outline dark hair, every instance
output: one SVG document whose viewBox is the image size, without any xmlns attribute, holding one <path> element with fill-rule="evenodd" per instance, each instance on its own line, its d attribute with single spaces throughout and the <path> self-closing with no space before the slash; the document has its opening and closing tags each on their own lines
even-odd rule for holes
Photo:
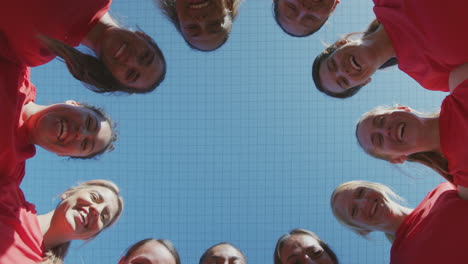
<svg viewBox="0 0 468 264">
<path fill-rule="evenodd" d="M 75 159 L 95 159 L 104 153 L 113 151 L 115 147 L 113 142 L 116 142 L 118 138 L 118 134 L 115 129 L 116 125 L 113 121 L 110 116 L 109 116 L 105 113 L 104 109 L 85 103 L 78 103 L 80 106 L 88 109 L 92 111 L 97 114 L 97 115 L 108 123 L 111 130 L 111 136 L 109 141 L 107 145 L 105 145 L 102 149 L 87 156 L 70 156 L 70 158 Z"/>
<path fill-rule="evenodd" d="M 161 59 L 162 63 L 162 72 L 158 79 L 148 87 L 144 89 L 138 89 L 124 85 L 117 80 L 108 69 L 101 59 L 83 53 L 63 42 L 43 35 L 38 36 L 47 48 L 61 58 L 62 58 L 73 77 L 83 82 L 84 86 L 90 90 L 97 93 L 114 92 L 123 92 L 131 94 L 136 93 L 145 93 L 153 91 L 164 80 L 166 72 L 166 62 L 163 53 L 153 39 L 149 38 L 143 38 L 155 51 L 157 57 Z"/>
<path fill-rule="evenodd" d="M 340 93 L 331 92 L 323 85 L 321 81 L 319 72 L 322 62 L 326 59 L 333 53 L 337 50 L 338 46 L 338 41 L 333 44 L 329 46 L 321 53 L 315 58 L 312 68 L 312 75 L 314 83 L 316 87 L 319 91 L 324 93 L 332 97 L 344 99 L 352 96 L 356 94 L 363 86 L 362 84 L 352 87 L 351 87 Z M 376 19 L 374 19 L 363 34 L 363 36 L 367 36 L 375 32 L 382 24 Z M 377 69 L 382 69 L 399 64 L 397 58 L 393 57 L 388 60 Z M 347 39 L 351 36 L 358 34 L 359 33 L 351 33 L 346 35 L 345 35 L 343 39 Z"/>
<path fill-rule="evenodd" d="M 178 32 L 183 36 L 183 34 L 180 27 L 180 23 L 178 19 L 176 7 L 176 0 L 154 0 L 157 5 L 158 5 L 162 12 L 167 18 L 175 27 Z M 218 46 L 217 46 L 212 49 L 207 50 L 201 49 L 195 46 L 188 41 L 184 37 L 184 40 L 188 46 L 194 50 L 205 52 L 210 52 L 218 49 L 226 43 L 229 37 L 230 29 L 226 31 L 226 35 L 224 39 L 220 42 Z M 229 16 L 232 22 L 236 19 L 238 12 L 238 8 L 242 0 L 233 0 L 233 10 L 229 11 Z"/>
<path fill-rule="evenodd" d="M 280 253 L 284 244 L 291 236 L 296 235 L 307 235 L 313 237 L 330 257 L 333 262 L 333 264 L 339 264 L 338 258 L 337 257 L 335 253 L 331 250 L 329 246 L 314 233 L 308 230 L 304 229 L 301 229 L 297 228 L 299 229 L 294 229 L 292 230 L 288 233 L 281 236 L 278 240 L 275 247 L 274 256 L 274 264 L 285 264 L 281 262 L 280 255 Z"/>
<path fill-rule="evenodd" d="M 274 18 L 278 26 L 282 29 L 284 33 L 293 37 L 306 37 L 311 35 L 320 30 L 322 27 L 327 21 L 329 17 L 326 18 L 318 27 L 303 35 L 297 35 L 287 31 L 283 26 L 279 20 L 278 15 L 278 1 L 280 0 L 274 0 L 272 5 L 273 13 Z"/>
<path fill-rule="evenodd" d="M 134 244 L 130 247 L 127 250 L 124 256 L 124 259 L 126 259 L 137 250 L 141 247 L 147 243 L 152 241 L 157 242 L 161 244 L 168 249 L 168 250 L 174 258 L 176 264 L 180 264 L 181 263 L 179 254 L 178 253 L 175 247 L 171 241 L 164 239 L 160 239 L 149 238 L 142 240 Z"/>
<path fill-rule="evenodd" d="M 214 245 L 207 249 L 200 258 L 199 260 L 199 264 L 203 264 L 203 263 L 206 259 L 211 250 L 218 246 L 223 245 L 227 245 L 232 247 L 238 251 L 244 259 L 245 263 L 247 263 L 246 257 L 245 256 L 242 252 L 242 251 L 232 244 L 227 242 L 222 242 Z"/>
</svg>

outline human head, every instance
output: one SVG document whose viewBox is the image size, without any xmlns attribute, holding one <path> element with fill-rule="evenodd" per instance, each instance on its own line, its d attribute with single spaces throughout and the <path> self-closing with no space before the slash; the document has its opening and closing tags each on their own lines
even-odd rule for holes
<svg viewBox="0 0 468 264">
<path fill-rule="evenodd" d="M 274 17 L 278 25 L 288 35 L 295 37 L 305 37 L 311 35 L 319 30 L 325 23 L 340 1 L 338 0 L 326 0 L 322 1 L 308 0 L 303 1 L 297 0 L 273 0 L 273 7 Z"/>
<path fill-rule="evenodd" d="M 317 261 L 312 263 L 327 264 L 338 264 L 339 262 L 335 254 L 324 241 L 319 238 L 316 234 L 308 230 L 302 229 L 295 229 L 281 236 L 277 241 L 274 253 L 274 264 L 293 264 L 299 263 L 303 264 L 310 263 L 304 261 Z"/>
<path fill-rule="evenodd" d="M 93 51 L 99 56 L 97 57 L 83 53 L 62 42 L 42 35 L 40 37 L 44 44 L 52 51 L 64 60 L 71 74 L 77 79 L 83 82 L 86 88 L 98 93 L 111 92 L 140 93 L 146 93 L 154 90 L 164 79 L 166 72 L 166 62 L 163 54 L 154 40 L 142 31 L 132 31 L 117 27 L 112 27 L 105 31 L 102 38 L 101 49 Z"/>
<path fill-rule="evenodd" d="M 380 106 L 363 114 L 358 122 L 356 126 L 356 137 L 359 144 L 365 152 L 374 157 L 386 160 L 392 163 L 402 163 L 408 159 L 412 154 L 428 151 L 426 139 L 427 129 L 425 129 L 425 121 L 429 118 L 437 118 L 439 113 L 431 114 L 421 113 L 406 106 L 398 105 L 393 106 Z"/>
<path fill-rule="evenodd" d="M 242 0 L 201 0 L 196 3 L 191 2 L 187 0 L 156 0 L 163 12 L 176 28 L 190 47 L 197 50 L 206 52 L 213 51 L 221 47 L 227 40 L 231 31 L 233 21 L 237 16 L 239 6 Z"/>
<path fill-rule="evenodd" d="M 233 245 L 227 242 L 223 242 L 215 245 L 207 249 L 201 257 L 200 256 L 199 264 L 217 264 L 221 263 L 225 264 L 233 262 L 237 264 L 247 264 L 246 258 L 240 250 Z M 236 261 L 233 260 L 238 260 Z"/>
<path fill-rule="evenodd" d="M 382 231 L 383 227 L 387 226 L 394 218 L 395 212 L 401 210 L 403 199 L 394 192 L 388 186 L 378 183 L 357 180 L 346 182 L 336 187 L 331 196 L 330 203 L 334 216 L 340 223 L 349 228 L 356 233 L 364 237 L 373 231 Z"/>
<path fill-rule="evenodd" d="M 91 180 L 82 183 L 65 191 L 60 195 L 61 201 L 53 212 L 53 215 L 49 222 L 50 229 L 56 229 L 52 232 L 61 234 L 63 239 L 69 241 L 49 249 L 45 254 L 45 260 L 40 263 L 62 264 L 72 240 L 89 240 L 97 236 L 100 232 L 116 223 L 120 217 L 124 207 L 124 203 L 117 185 L 110 181 L 106 180 Z"/>
<path fill-rule="evenodd" d="M 398 64 L 397 58 L 391 58 L 381 65 L 377 64 L 375 56 L 367 46 L 361 45 L 362 38 L 370 35 L 376 31 L 380 26 L 380 22 L 375 19 L 364 33 L 350 33 L 326 48 L 323 52 L 318 55 L 314 61 L 312 68 L 312 77 L 315 85 L 318 90 L 332 97 L 345 99 L 352 96 L 358 92 L 361 88 L 371 82 L 371 77 L 378 69 L 382 69 Z"/>
<path fill-rule="evenodd" d="M 148 238 L 140 241 L 131 246 L 127 251 L 124 256 L 120 259 L 119 264 L 141 263 L 150 264 L 180 264 L 180 258 L 178 253 L 175 247 L 169 240 L 161 239 L 156 239 Z"/>
<path fill-rule="evenodd" d="M 38 145 L 47 150 L 55 153 L 60 156 L 67 156 L 84 159 L 91 158 L 113 149 L 113 143 L 116 139 L 114 128 L 112 121 L 101 109 L 85 104 L 78 103 L 69 99 L 64 103 L 55 104 L 47 106 L 41 106 L 31 103 L 25 106 L 29 109 L 34 109 L 33 113 L 26 119 L 25 124 L 27 130 L 30 143 Z"/>
</svg>

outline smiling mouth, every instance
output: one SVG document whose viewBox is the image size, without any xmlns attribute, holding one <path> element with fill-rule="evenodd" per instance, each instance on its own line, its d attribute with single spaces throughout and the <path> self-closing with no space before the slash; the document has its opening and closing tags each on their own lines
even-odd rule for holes
<svg viewBox="0 0 468 264">
<path fill-rule="evenodd" d="M 208 0 L 192 0 L 194 1 L 190 1 L 189 5 L 188 3 L 189 8 L 196 9 L 200 9 L 205 7 L 209 5 L 210 1 Z"/>
<path fill-rule="evenodd" d="M 374 217 L 377 211 L 378 205 L 378 199 L 375 199 L 374 202 L 374 204 L 369 213 L 370 218 Z"/>
<path fill-rule="evenodd" d="M 359 64 L 354 56 L 350 56 L 349 61 L 350 59 L 350 64 L 354 70 L 359 71 L 363 70 L 362 69 L 361 65 Z"/>
<path fill-rule="evenodd" d="M 84 228 L 87 228 L 89 224 L 89 215 L 85 210 L 81 209 L 79 209 L 79 212 L 78 210 L 81 220 L 82 220 L 82 224 Z"/>
<path fill-rule="evenodd" d="M 403 141 L 403 138 L 405 130 L 406 124 L 404 123 L 400 123 L 399 127 L 398 125 L 397 134 L 397 138 L 400 143 Z"/>
<path fill-rule="evenodd" d="M 57 140 L 61 142 L 62 142 L 67 138 L 68 134 L 68 126 L 66 122 L 62 119 L 60 122 L 57 136 Z"/>
</svg>

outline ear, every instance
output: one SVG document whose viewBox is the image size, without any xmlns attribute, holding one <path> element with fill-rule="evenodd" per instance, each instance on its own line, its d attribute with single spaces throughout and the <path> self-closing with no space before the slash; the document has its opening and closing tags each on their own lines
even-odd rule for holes
<svg viewBox="0 0 468 264">
<path fill-rule="evenodd" d="M 64 200 L 70 196 L 70 194 L 66 191 L 60 195 L 61 200 Z"/>
<path fill-rule="evenodd" d="M 336 41 L 334 45 L 338 48 L 344 45 L 349 42 L 347 39 L 341 39 L 337 41 L 337 43 Z"/>
<path fill-rule="evenodd" d="M 119 260 L 118 264 L 124 264 L 125 256 L 121 256 L 123 257 Z"/>
<path fill-rule="evenodd" d="M 331 10 L 330 14 L 334 11 L 336 7 L 340 2 L 340 0 L 336 0 Z"/>
<path fill-rule="evenodd" d="M 232 12 L 234 7 L 234 0 L 226 0 L 226 4 L 228 9 Z"/>
<path fill-rule="evenodd" d="M 407 156 L 403 155 L 393 158 L 392 157 L 389 161 L 393 164 L 400 164 L 404 163 L 407 159 Z"/>
<path fill-rule="evenodd" d="M 144 39 L 149 42 L 152 41 L 152 38 L 148 35 L 145 33 L 141 31 L 138 30 L 134 32 L 136 35 Z"/>
<path fill-rule="evenodd" d="M 398 106 L 397 109 L 400 110 L 408 112 L 411 112 L 411 108 L 410 108 L 406 106 Z"/>
<path fill-rule="evenodd" d="M 368 84 L 372 81 L 372 78 L 368 78 L 365 82 L 361 84 L 361 88 L 362 87 Z"/>
<path fill-rule="evenodd" d="M 80 104 L 73 100 L 69 100 L 65 101 L 65 104 L 71 104 L 69 105 L 79 106 Z"/>
</svg>

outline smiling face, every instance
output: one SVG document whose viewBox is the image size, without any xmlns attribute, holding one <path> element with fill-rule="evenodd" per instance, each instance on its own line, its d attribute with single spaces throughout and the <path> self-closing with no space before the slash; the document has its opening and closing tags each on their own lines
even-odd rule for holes
<svg viewBox="0 0 468 264">
<path fill-rule="evenodd" d="M 277 0 L 275 4 L 276 5 L 277 21 L 285 31 L 294 36 L 306 36 L 318 30 L 324 23 L 334 10 L 336 6 L 340 1 L 338 0 Z"/>
<path fill-rule="evenodd" d="M 332 206 L 336 215 L 346 223 L 359 229 L 367 232 L 374 231 L 382 231 L 387 226 L 391 225 L 391 220 L 395 218 L 395 215 L 389 203 L 381 191 L 375 189 L 368 186 L 362 186 L 352 185 L 340 190 L 340 191 L 335 194 Z"/>
<path fill-rule="evenodd" d="M 119 264 L 176 264 L 176 261 L 174 257 L 171 253 L 164 245 L 157 241 L 151 240 L 141 246 L 133 252 L 127 257 L 124 256 L 119 262 Z"/>
<path fill-rule="evenodd" d="M 86 157 L 101 151 L 109 144 L 112 136 L 112 130 L 108 121 L 91 109 L 84 107 L 73 101 L 67 101 L 67 103 L 51 105 L 33 115 L 26 121 L 30 142 L 38 145 L 47 150 L 55 153 L 60 156 Z"/>
<path fill-rule="evenodd" d="M 102 45 L 99 56 L 117 81 L 126 86 L 134 88 L 138 90 L 146 90 L 153 86 L 161 77 L 164 72 L 164 62 L 160 55 L 150 43 L 151 38 L 144 33 L 138 31 L 134 32 L 116 27 L 112 27 L 105 31 L 102 40 Z"/>
<path fill-rule="evenodd" d="M 231 245 L 229 244 L 220 244 L 210 249 L 208 253 L 204 258 L 202 264 L 246 264 L 246 260 L 240 251 Z"/>
<path fill-rule="evenodd" d="M 364 150 L 369 153 L 378 157 L 381 157 L 394 163 L 400 163 L 404 161 L 408 155 L 419 152 L 427 151 L 424 141 L 425 126 L 424 125 L 424 119 L 415 114 L 407 107 L 398 107 L 398 109 L 392 110 L 379 110 L 366 116 L 357 126 L 356 135 L 359 143 Z"/>
<path fill-rule="evenodd" d="M 282 264 L 332 264 L 334 263 L 332 259 L 325 250 L 321 247 L 319 242 L 313 237 L 309 235 L 303 234 L 293 234 L 284 242 L 279 255 Z"/>
<path fill-rule="evenodd" d="M 226 40 L 231 29 L 232 23 L 232 18 L 230 14 L 232 12 L 233 4 L 233 0 L 178 0 L 176 3 L 176 12 L 180 30 L 184 38 L 190 45 L 199 50 L 208 51 L 214 50 L 223 44 Z"/>
<path fill-rule="evenodd" d="M 70 240 L 85 240 L 94 236 L 108 226 L 117 215 L 119 210 L 118 197 L 114 192 L 107 188 L 99 186 L 90 186 L 86 188 L 78 189 L 72 193 L 62 195 L 62 201 L 55 210 L 54 214 L 51 221 L 51 225 L 61 228 L 61 232 L 63 236 Z"/>
<path fill-rule="evenodd" d="M 360 40 L 349 41 L 347 40 L 342 40 L 334 44 L 338 47 L 328 57 L 321 61 L 319 68 L 319 73 L 320 81 L 323 87 L 330 92 L 339 94 L 350 88 L 358 86 L 363 86 L 367 84 L 371 81 L 371 77 L 380 66 L 377 62 L 376 55 L 367 47 L 361 44 Z"/>
</svg>

